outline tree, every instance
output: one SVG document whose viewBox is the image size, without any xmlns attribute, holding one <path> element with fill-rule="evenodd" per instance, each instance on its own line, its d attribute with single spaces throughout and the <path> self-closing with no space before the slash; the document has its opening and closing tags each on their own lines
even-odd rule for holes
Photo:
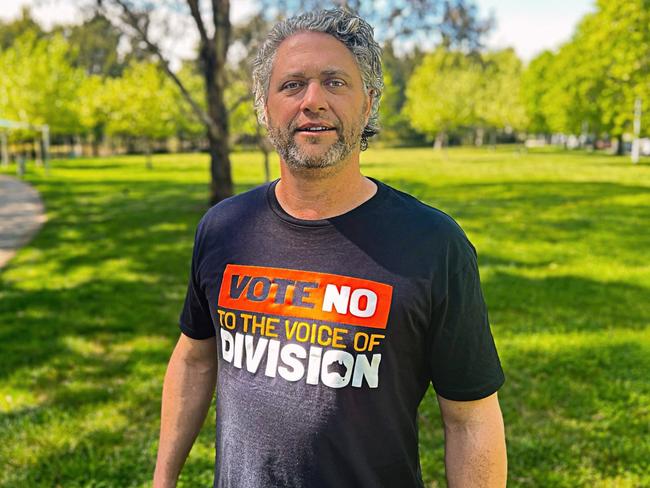
<svg viewBox="0 0 650 488">
<path fill-rule="evenodd" d="M 622 134 L 632 132 L 635 100 L 641 98 L 650 107 L 650 17 L 650 10 L 647 0 L 614 0 L 608 1 L 598 0 L 597 5 L 597 12 L 586 20 L 579 26 L 576 43 L 594 53 L 593 69 L 588 72 L 593 78 L 592 88 L 595 93 L 601 127 L 619 139 L 619 150 L 622 154 Z M 646 109 L 642 125 L 643 133 L 647 134 L 650 117 Z"/>
<path fill-rule="evenodd" d="M 252 91 L 252 80 L 250 74 L 250 67 L 261 43 L 272 26 L 271 22 L 264 16 L 263 12 L 258 12 L 240 25 L 236 26 L 233 32 L 234 45 L 241 54 L 238 60 L 229 64 L 227 74 L 230 81 L 226 95 L 232 126 L 234 133 L 254 139 L 263 156 L 263 164 L 266 182 L 270 180 L 270 154 L 272 150 L 272 145 L 268 139 L 265 128 L 261 126 L 254 109 Z"/>
<path fill-rule="evenodd" d="M 123 34 L 111 24 L 109 20 L 99 13 L 95 14 L 81 24 L 67 27 L 61 29 L 71 45 L 76 46 L 76 53 L 72 60 L 73 66 L 82 68 L 89 75 L 99 75 L 112 77 L 119 76 L 128 63 L 120 60 L 118 54 L 118 50 Z"/>
<path fill-rule="evenodd" d="M 69 61 L 71 49 L 66 40 L 58 34 L 45 38 L 38 38 L 34 32 L 26 32 L 14 41 L 10 48 L 0 52 L 0 64 L 3 68 L 3 75 L 0 79 L 0 110 L 4 117 L 37 125 L 48 124 L 53 135 L 75 134 L 82 130 L 78 115 L 77 104 L 77 93 L 83 77 L 83 72 L 70 66 Z"/>
<path fill-rule="evenodd" d="M 417 47 L 411 51 L 398 56 L 395 52 L 392 42 L 388 42 L 383 46 L 382 65 L 384 77 L 384 89 L 379 110 L 380 116 L 381 131 L 380 135 L 381 139 L 392 142 L 397 141 L 422 142 L 422 134 L 418 132 L 412 127 L 408 118 L 403 111 L 406 101 L 406 90 L 408 81 L 414 69 L 421 61 L 424 55 Z"/>
<path fill-rule="evenodd" d="M 103 97 L 104 104 L 110 108 L 110 117 L 105 128 L 109 134 L 144 138 L 147 167 L 151 167 L 152 140 L 163 139 L 175 134 L 178 110 L 176 102 L 175 90 L 166 76 L 162 73 L 157 65 L 145 62 L 133 62 L 125 71 L 122 77 L 107 80 Z"/>
<path fill-rule="evenodd" d="M 647 0 L 597 0 L 595 12 L 584 17 L 579 24 L 573 37 L 555 53 L 541 55 L 532 62 L 524 77 L 524 87 L 529 115 L 538 127 L 544 126 L 550 131 L 576 134 L 586 131 L 597 134 L 607 134 L 619 140 L 618 149 L 622 151 L 622 136 L 632 129 L 635 101 L 640 99 L 650 106 L 650 11 Z M 650 115 L 646 109 L 642 124 L 643 132 L 647 133 Z"/>
<path fill-rule="evenodd" d="M 526 128 L 527 120 L 521 92 L 522 63 L 512 48 L 498 51 L 483 53 L 480 60 L 482 66 L 481 87 L 476 102 L 476 108 L 479 128 L 485 127 L 492 130 L 492 136 L 496 136 L 495 131 L 512 130 L 522 130 Z"/>
<path fill-rule="evenodd" d="M 228 117 L 225 100 L 226 75 L 225 71 L 226 57 L 231 37 L 231 26 L 229 16 L 230 4 L 229 0 L 210 0 L 210 24 L 205 22 L 201 2 L 197 0 L 187 0 L 187 2 L 163 2 L 176 11 L 183 11 L 190 15 L 199 34 L 198 62 L 204 82 L 205 109 L 195 98 L 172 69 L 169 61 L 160 47 L 153 40 L 150 30 L 154 8 L 152 3 L 123 0 L 99 0 L 98 3 L 105 16 L 116 22 L 118 26 L 127 31 L 135 43 L 142 43 L 176 85 L 196 116 L 204 125 L 209 144 L 211 181 L 210 188 L 210 202 L 215 203 L 232 195 L 233 191 L 229 153 L 229 137 Z"/>
<path fill-rule="evenodd" d="M 542 53 L 532 60 L 522 75 L 522 82 L 521 88 L 524 105 L 529 123 L 527 129 L 529 132 L 536 133 L 549 134 L 551 131 L 549 123 L 547 119 L 544 101 L 545 94 L 549 92 L 553 82 L 550 77 L 550 73 L 554 60 L 554 54 L 547 50 Z"/>
<path fill-rule="evenodd" d="M 90 142 L 92 143 L 93 155 L 97 156 L 99 153 L 99 145 L 105 133 L 107 124 L 110 119 L 112 108 L 106 99 L 105 94 L 106 89 L 105 84 L 105 79 L 99 75 L 89 75 L 84 78 L 79 88 L 78 95 L 78 114 L 80 123 L 84 130 L 84 134 L 90 137 Z"/>
<path fill-rule="evenodd" d="M 576 33 L 571 41 L 561 46 L 556 55 L 548 59 L 552 61 L 543 74 L 548 78 L 540 84 L 546 87 L 541 99 L 544 117 L 551 131 L 558 133 L 579 134 L 587 123 L 596 132 L 601 126 L 601 94 L 602 86 L 601 64 L 609 54 L 604 50 L 596 54 L 596 47 L 586 48 L 591 41 L 596 39 L 593 35 L 598 28 L 594 15 L 587 15 L 581 22 Z M 594 55 L 585 56 L 588 51 Z"/>
<path fill-rule="evenodd" d="M 464 127 L 476 125 L 478 121 L 477 110 L 477 96 L 481 91 L 482 76 L 480 65 L 460 51 L 449 51 L 441 47 L 426 56 L 410 78 L 406 92 L 407 102 L 404 110 L 413 127 L 430 136 L 435 136 L 436 147 L 441 148 L 449 132 Z"/>
</svg>

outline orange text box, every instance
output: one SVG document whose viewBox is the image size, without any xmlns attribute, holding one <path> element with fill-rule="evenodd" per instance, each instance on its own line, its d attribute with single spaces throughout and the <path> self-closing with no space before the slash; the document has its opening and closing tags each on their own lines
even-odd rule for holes
<svg viewBox="0 0 650 488">
<path fill-rule="evenodd" d="M 392 296 L 392 286 L 374 281 L 340 275 L 289 269 L 228 264 L 225 269 L 218 300 L 218 305 L 224 308 L 353 325 L 382 329 L 386 328 Z"/>
</svg>

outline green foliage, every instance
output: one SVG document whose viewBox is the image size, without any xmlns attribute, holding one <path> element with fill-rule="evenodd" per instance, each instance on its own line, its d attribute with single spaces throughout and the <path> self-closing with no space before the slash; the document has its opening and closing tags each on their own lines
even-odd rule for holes
<svg viewBox="0 0 650 488">
<path fill-rule="evenodd" d="M 104 79 L 98 75 L 88 75 L 83 80 L 79 88 L 78 95 L 78 108 L 79 120 L 85 132 L 92 133 L 98 140 L 103 134 L 105 128 L 110 116 L 111 108 L 105 99 L 104 92 Z"/>
<path fill-rule="evenodd" d="M 204 78 L 196 69 L 195 62 L 185 62 L 177 74 L 182 83 L 194 99 L 204 111 L 206 109 L 205 84 Z M 180 134 L 193 136 L 204 135 L 206 131 L 205 127 L 200 121 L 178 89 L 175 86 L 176 90 L 175 94 L 178 108 L 178 116 L 177 125 Z"/>
<path fill-rule="evenodd" d="M 639 228 L 650 219 L 650 159 L 634 167 L 621 158 L 591 154 L 541 151 L 522 155 L 500 147 L 494 152 L 472 149 L 450 149 L 446 158 L 429 149 L 378 150 L 372 147 L 361 156 L 364 171 L 455 216 L 477 248 L 482 280 L 494 334 L 508 380 L 499 393 L 507 428 L 511 487 L 650 487 L 650 382 L 650 306 L 650 236 Z M 50 177 L 30 167 L 27 177 L 43 193 L 49 220 L 39 235 L 0 272 L 0 466 L 0 487 L 149 487 L 157 445 L 161 387 L 167 360 L 179 332 L 176 325 L 186 288 L 194 229 L 204 208 L 206 155 L 160 155 L 154 179 L 138 157 L 53 161 Z M 428 486 L 445 486 L 443 467 L 443 434 L 435 400 L 429 391 L 419 411 L 423 477 Z M 214 409 L 183 471 L 179 487 L 209 486 L 214 458 Z M 263 182 L 259 153 L 234 153 L 233 164 L 237 193 Z"/>
<path fill-rule="evenodd" d="M 382 128 L 382 132 L 388 129 L 392 129 L 397 127 L 404 122 L 404 117 L 400 112 L 402 100 L 402 93 L 397 85 L 393 82 L 393 74 L 384 65 L 383 69 L 384 91 L 381 100 L 379 112 Z"/>
<path fill-rule="evenodd" d="M 0 52 L 0 64 L 3 68 L 3 74 L 0 78 L 0 111 L 4 118 L 38 124 L 48 124 L 53 134 L 73 134 L 81 130 L 78 116 L 77 93 L 83 78 L 83 72 L 70 66 L 67 59 L 72 51 L 66 40 L 59 34 L 44 38 L 39 38 L 32 32 L 27 32 L 14 41 L 10 48 Z"/>
<path fill-rule="evenodd" d="M 520 87 L 521 63 L 512 49 L 495 52 L 487 52 L 482 57 L 439 48 L 427 55 L 411 76 L 406 93 L 407 101 L 404 111 L 413 126 L 422 132 L 433 135 L 470 127 L 482 127 L 500 130 L 507 129 L 519 130 L 525 127 L 526 119 Z"/>
<path fill-rule="evenodd" d="M 225 102 L 228 109 L 230 130 L 233 134 L 242 135 L 255 136 L 258 129 L 257 117 L 254 108 L 250 83 L 245 79 L 240 78 L 231 82 L 226 89 L 225 98 Z"/>
<path fill-rule="evenodd" d="M 135 62 L 128 66 L 121 77 L 106 80 L 102 99 L 105 105 L 110 108 L 110 115 L 106 127 L 107 133 L 114 135 L 123 135 L 140 136 L 151 139 L 160 139 L 168 137 L 175 133 L 178 111 L 177 94 L 176 89 L 168 78 L 159 68 L 156 64 L 145 62 Z"/>
<path fill-rule="evenodd" d="M 102 15 L 96 14 L 81 24 L 70 26 L 68 30 L 67 37 L 71 45 L 75 46 L 77 50 L 72 60 L 72 66 L 83 68 L 88 75 L 119 76 L 124 68 L 124 64 L 118 57 L 118 47 L 123 36 L 121 32 L 117 29 Z"/>
<path fill-rule="evenodd" d="M 384 78 L 384 92 L 380 101 L 379 118 L 381 128 L 380 139 L 391 143 L 400 142 L 413 142 L 418 143 L 422 142 L 422 135 L 412 127 L 408 118 L 403 110 L 406 102 L 406 90 L 408 80 L 416 66 L 420 63 L 423 55 L 416 47 L 412 52 L 398 56 L 395 52 L 392 43 L 388 42 L 383 46 L 382 61 L 382 66 Z"/>
<path fill-rule="evenodd" d="M 414 128 L 431 135 L 449 131 L 474 124 L 477 119 L 475 99 L 476 92 L 481 83 L 481 72 L 479 66 L 462 53 L 440 48 L 426 56 L 410 78 L 406 94 L 407 100 L 404 111 Z"/>
<path fill-rule="evenodd" d="M 580 23 L 571 41 L 565 44 L 554 54 L 544 53 L 532 61 L 523 79 L 523 87 L 533 130 L 544 129 L 551 131 L 578 134 L 586 128 L 592 133 L 600 134 L 605 133 L 616 136 L 631 131 L 636 98 L 641 98 L 645 106 L 642 125 L 644 135 L 650 135 L 650 59 L 647 54 L 650 47 L 650 11 L 647 0 L 599 0 L 595 13 L 587 15 Z"/>
<path fill-rule="evenodd" d="M 257 122 L 256 115 L 254 110 L 249 77 L 247 73 L 239 72 L 230 69 L 229 74 L 230 81 L 226 87 L 224 99 L 228 112 L 230 134 L 256 136 Z M 195 63 L 188 62 L 183 65 L 178 75 L 185 87 L 204 110 L 206 110 L 204 77 L 196 70 Z M 177 92 L 176 97 L 179 110 L 177 123 L 180 131 L 185 134 L 195 135 L 204 135 L 205 127 L 199 121 L 184 98 Z"/>
<path fill-rule="evenodd" d="M 529 124 L 528 128 L 529 132 L 538 133 L 550 133 L 551 131 L 547 118 L 547 109 L 549 100 L 544 98 L 553 85 L 549 71 L 551 69 L 554 58 L 554 54 L 549 51 L 545 51 L 533 59 L 522 75 L 522 95 L 526 112 L 529 118 Z"/>
<path fill-rule="evenodd" d="M 503 130 L 505 129 L 520 130 L 526 129 L 527 121 L 521 90 L 522 63 L 512 48 L 499 51 L 485 53 L 481 59 L 484 65 L 480 87 L 477 91 L 476 107 L 479 124 L 491 128 Z"/>
</svg>

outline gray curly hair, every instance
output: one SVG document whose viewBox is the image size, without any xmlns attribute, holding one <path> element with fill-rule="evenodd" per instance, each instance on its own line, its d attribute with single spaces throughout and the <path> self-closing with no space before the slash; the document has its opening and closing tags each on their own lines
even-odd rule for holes
<svg viewBox="0 0 650 488">
<path fill-rule="evenodd" d="M 253 62 L 252 74 L 254 103 L 259 122 L 266 127 L 267 123 L 264 109 L 268 95 L 270 78 L 277 50 L 282 41 L 299 32 L 309 31 L 325 33 L 331 35 L 341 42 L 351 51 L 360 69 L 365 91 L 370 92 L 372 98 L 370 116 L 361 136 L 361 149 L 365 150 L 368 144 L 367 138 L 379 133 L 378 113 L 380 98 L 384 87 L 381 60 L 381 48 L 373 36 L 373 28 L 362 18 L 346 10 L 338 8 L 305 13 L 282 21 L 274 26 L 261 46 Z"/>
</svg>

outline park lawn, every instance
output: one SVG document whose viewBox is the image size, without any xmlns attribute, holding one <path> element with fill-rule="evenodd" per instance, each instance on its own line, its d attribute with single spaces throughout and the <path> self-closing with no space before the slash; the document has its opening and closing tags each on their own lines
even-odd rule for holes
<svg viewBox="0 0 650 488">
<path fill-rule="evenodd" d="M 497 149 L 453 149 L 441 154 L 428 149 L 371 149 L 361 157 L 364 171 L 455 216 L 476 246 L 493 329 L 507 378 L 499 396 L 507 426 L 510 486 L 569 487 L 650 487 L 650 163 L 631 165 L 627 159 L 605 155 L 547 150 L 524 153 L 505 147 Z M 26 178 L 43 193 L 49 221 L 39 235 L 0 272 L 0 487 L 119 487 L 147 486 L 154 466 L 162 379 L 169 354 L 178 334 L 176 324 L 186 287 L 194 228 L 207 204 L 207 157 L 203 155 L 156 155 L 153 170 L 146 170 L 143 158 L 131 157 L 53 161 L 50 176 L 31 168 Z M 430 391 L 420 411 L 422 468 L 427 486 L 444 486 L 443 436 L 434 395 Z M 179 487 L 209 486 L 212 480 L 214 416 L 212 412 L 183 472 Z M 233 154 L 236 191 L 248 189 L 262 182 L 262 158 L 256 153 Z"/>
</svg>

